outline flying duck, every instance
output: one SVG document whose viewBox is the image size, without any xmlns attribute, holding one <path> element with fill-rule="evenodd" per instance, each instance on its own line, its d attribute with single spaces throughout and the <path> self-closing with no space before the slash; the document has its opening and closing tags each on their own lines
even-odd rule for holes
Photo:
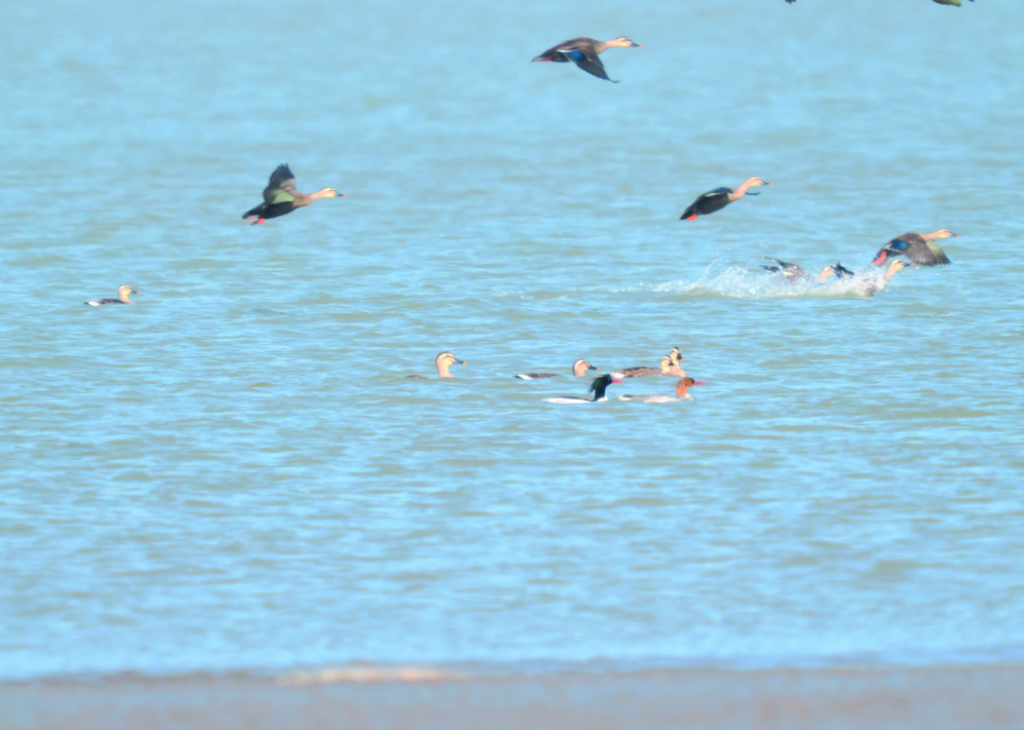
<svg viewBox="0 0 1024 730">
<path fill-rule="evenodd" d="M 895 256 L 904 255 L 916 264 L 923 266 L 945 265 L 952 263 L 941 248 L 934 243 L 934 239 L 942 239 L 959 236 L 946 229 L 942 229 L 929 234 L 907 233 L 893 239 L 880 249 L 873 262 L 876 265 L 882 265 L 890 255 Z"/>
<path fill-rule="evenodd" d="M 609 78 L 598 55 L 611 47 L 631 47 L 642 48 L 642 46 L 625 37 L 604 41 L 598 41 L 591 38 L 582 37 L 564 41 L 532 59 L 533 62 L 573 62 L 581 69 L 599 78 L 619 83 Z"/>
<path fill-rule="evenodd" d="M 294 176 L 286 163 L 277 167 L 270 176 L 268 184 L 263 192 L 264 202 L 243 214 L 243 220 L 252 221 L 252 225 L 260 224 L 271 218 L 280 217 L 321 198 L 348 197 L 340 194 L 333 188 L 325 188 L 311 194 L 302 193 L 296 190 Z"/>
<path fill-rule="evenodd" d="M 746 195 L 755 196 L 761 193 L 747 192 L 750 187 L 770 185 L 758 177 L 753 177 L 741 184 L 736 190 L 726 187 L 720 187 L 701 195 L 685 210 L 680 219 L 685 220 L 693 220 L 702 215 L 708 215 L 717 211 Z"/>
</svg>

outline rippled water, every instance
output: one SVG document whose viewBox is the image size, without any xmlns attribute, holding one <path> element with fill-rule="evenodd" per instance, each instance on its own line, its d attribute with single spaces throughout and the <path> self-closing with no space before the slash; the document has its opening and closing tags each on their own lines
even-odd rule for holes
<svg viewBox="0 0 1024 730">
<path fill-rule="evenodd" d="M 4 209 L 0 279 L 9 306 L 0 321 L 0 676 L 124 670 L 283 669 L 351 661 L 557 663 L 602 659 L 613 666 L 830 664 L 872 660 L 919 663 L 1024 655 L 1022 390 L 1021 179 L 1024 17 L 1016 0 L 984 0 L 958 10 L 923 1 L 623 3 L 313 2 L 287 7 L 264 2 L 33 2 L 9 8 L 0 31 Z M 963 236 L 943 243 L 953 266 L 907 270 L 871 299 L 841 284 L 792 287 L 755 272 L 761 256 L 862 268 L 893 235 L 945 227 Z M 616 401 L 568 409 L 542 399 L 587 390 L 568 370 L 582 356 L 603 370 L 655 363 L 674 344 L 682 348 L 696 401 L 656 406 Z M 349 195 L 252 228 L 240 221 L 276 164 L 289 161 L 303 191 L 332 185 Z M 645 46 L 604 54 L 614 86 L 565 65 L 528 63 L 561 38 L 624 34 Z M 775 185 L 693 224 L 677 218 L 698 193 L 755 175 Z M 450 381 L 408 382 L 407 373 L 433 374 L 433 357 L 445 349 L 470 362 Z M 135 307 L 82 307 L 125 282 L 142 290 Z M 613 386 L 610 394 L 671 391 L 675 381 L 655 378 Z M 552 369 L 565 377 L 522 383 L 511 375 Z"/>
</svg>

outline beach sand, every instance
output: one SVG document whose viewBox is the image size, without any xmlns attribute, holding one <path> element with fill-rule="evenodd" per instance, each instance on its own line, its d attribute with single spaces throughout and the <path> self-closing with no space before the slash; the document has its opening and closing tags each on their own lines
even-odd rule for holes
<svg viewBox="0 0 1024 730">
<path fill-rule="evenodd" d="M 835 669 L 750 671 L 681 669 L 628 672 L 571 672 L 537 675 L 469 675 L 429 669 L 340 668 L 270 677 L 248 675 L 161 677 L 127 675 L 89 680 L 54 680 L 0 683 L 0 729 L 65 730 L 181 730 L 324 729 L 328 728 L 515 729 L 699 728 L 703 730 L 864 729 L 1024 728 L 1024 665 L 896 669 Z"/>
</svg>

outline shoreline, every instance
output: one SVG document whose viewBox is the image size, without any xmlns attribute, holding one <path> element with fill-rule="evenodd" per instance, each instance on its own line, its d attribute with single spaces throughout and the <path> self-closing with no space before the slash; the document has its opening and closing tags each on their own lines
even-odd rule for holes
<svg viewBox="0 0 1024 730">
<path fill-rule="evenodd" d="M 214 730 L 341 727 L 352 728 L 603 728 L 743 728 L 748 730 L 792 728 L 928 728 L 1024 728 L 1024 663 L 964 666 L 741 670 L 723 669 L 654 669 L 604 672 L 570 671 L 539 675 L 463 674 L 420 666 L 381 668 L 350 666 L 270 676 L 193 674 L 167 677 L 122 674 L 91 679 L 72 678 L 0 682 L 0 730 L 90 728 L 148 730 L 183 727 Z"/>
</svg>

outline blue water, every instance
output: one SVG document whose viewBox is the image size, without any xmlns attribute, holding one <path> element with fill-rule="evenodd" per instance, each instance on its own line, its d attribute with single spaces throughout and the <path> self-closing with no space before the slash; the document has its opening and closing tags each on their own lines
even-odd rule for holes
<svg viewBox="0 0 1024 730">
<path fill-rule="evenodd" d="M 0 354 L 0 677 L 124 671 L 280 670 L 357 661 L 545 666 L 598 660 L 608 666 L 938 663 L 1024 656 L 1024 484 L 1021 154 L 1024 143 L 1024 16 L 1015 0 L 983 0 L 963 8 L 886 0 L 679 4 L 591 2 L 302 4 L 67 2 L 40 1 L 8 8 L 0 33 L 0 131 L 4 154 Z M 864 271 L 878 248 L 897 234 L 942 228 L 962 235 L 942 242 L 952 266 L 905 270 L 872 298 L 845 284 L 793 287 L 757 272 L 762 255 L 794 260 L 813 272 L 837 260 Z M 605 371 L 656 362 L 677 344 L 699 386 L 691 403 L 552 406 L 542 399 L 587 391 L 568 369 L 581 356 Z M 253 228 L 240 221 L 277 163 L 289 162 L 303 192 L 331 186 L 347 194 Z M 602 55 L 615 86 L 564 64 L 530 64 L 528 59 L 567 37 L 627 35 L 645 46 Z M 677 219 L 698 193 L 759 175 L 774 186 L 692 224 Z M 468 361 L 450 381 L 411 382 L 444 349 Z M 133 307 L 82 307 L 127 282 L 142 291 Z M 653 378 L 612 386 L 609 394 L 672 392 L 674 379 Z M 561 373 L 561 378 L 522 383 L 516 372 Z"/>
</svg>

